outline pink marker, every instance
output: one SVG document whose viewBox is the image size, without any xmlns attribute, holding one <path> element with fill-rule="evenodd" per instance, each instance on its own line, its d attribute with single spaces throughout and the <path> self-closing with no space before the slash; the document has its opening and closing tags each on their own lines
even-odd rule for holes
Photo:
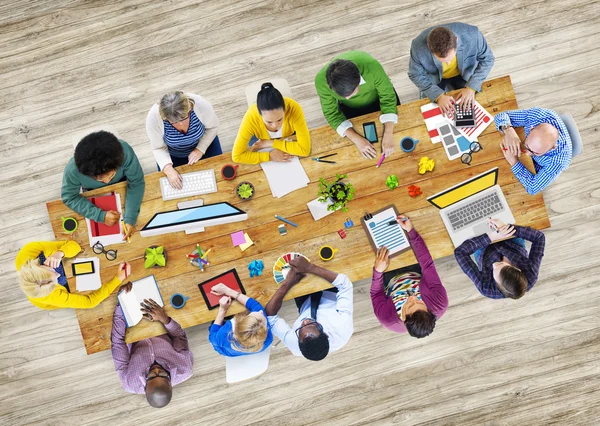
<svg viewBox="0 0 600 426">
<path fill-rule="evenodd" d="M 382 155 L 379 160 L 376 166 L 377 168 L 381 165 L 385 158 L 385 154 L 382 154 Z"/>
</svg>

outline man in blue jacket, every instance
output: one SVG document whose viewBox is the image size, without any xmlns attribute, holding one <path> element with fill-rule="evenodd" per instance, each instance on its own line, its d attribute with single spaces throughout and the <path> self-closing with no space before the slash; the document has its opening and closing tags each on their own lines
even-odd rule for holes
<svg viewBox="0 0 600 426">
<path fill-rule="evenodd" d="M 494 56 L 484 37 L 477 27 L 457 22 L 429 28 L 425 30 L 416 38 L 412 41 L 408 74 L 410 79 L 420 90 L 423 97 L 428 97 L 432 102 L 436 102 L 444 114 L 451 115 L 455 101 L 451 96 L 445 95 L 447 91 L 461 89 L 457 100 L 470 106 L 474 99 L 475 93 L 481 91 L 482 83 L 487 77 L 494 63 Z"/>
</svg>

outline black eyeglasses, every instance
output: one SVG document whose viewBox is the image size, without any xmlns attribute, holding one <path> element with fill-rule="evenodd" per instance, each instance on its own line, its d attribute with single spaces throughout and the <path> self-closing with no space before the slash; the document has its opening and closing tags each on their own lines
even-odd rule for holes
<svg viewBox="0 0 600 426">
<path fill-rule="evenodd" d="M 299 334 L 301 329 L 308 326 L 312 325 L 316 325 L 318 329 L 322 334 L 323 330 L 323 329 L 320 323 L 319 323 L 315 320 L 311 319 L 308 323 L 302 325 L 295 331 L 296 333 L 296 335 L 299 339 Z"/>
<path fill-rule="evenodd" d="M 98 241 L 93 245 L 92 249 L 95 254 L 100 254 L 104 253 L 106 257 L 109 261 L 115 260 L 117 257 L 117 250 L 104 250 L 104 246 Z"/>
<path fill-rule="evenodd" d="M 477 142 L 472 142 L 470 145 L 470 151 L 467 153 L 462 154 L 461 159 L 462 164 L 470 165 L 470 164 L 472 160 L 472 154 L 481 150 L 482 150 L 482 146 Z"/>
</svg>

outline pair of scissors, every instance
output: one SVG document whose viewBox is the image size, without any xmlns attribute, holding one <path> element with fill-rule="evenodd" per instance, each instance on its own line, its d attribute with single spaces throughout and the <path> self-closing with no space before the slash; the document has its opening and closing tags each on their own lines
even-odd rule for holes
<svg viewBox="0 0 600 426">
<path fill-rule="evenodd" d="M 337 153 L 332 153 L 334 154 L 331 154 L 319 157 L 313 157 L 312 160 L 319 162 L 329 163 L 331 164 L 335 164 L 337 163 L 333 161 L 323 160 L 323 158 L 331 157 L 332 156 L 337 155 Z"/>
</svg>

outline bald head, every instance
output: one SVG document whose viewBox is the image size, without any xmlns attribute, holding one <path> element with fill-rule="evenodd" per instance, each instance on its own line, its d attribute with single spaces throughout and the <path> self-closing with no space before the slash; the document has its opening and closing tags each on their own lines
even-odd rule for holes
<svg viewBox="0 0 600 426">
<path fill-rule="evenodd" d="M 169 379 L 161 377 L 157 377 L 148 381 L 146 387 L 146 398 L 149 404 L 150 405 L 155 408 L 161 408 L 169 404 L 172 397 L 172 386 Z"/>
<path fill-rule="evenodd" d="M 526 141 L 527 147 L 534 152 L 534 155 L 544 155 L 555 147 L 559 137 L 558 129 L 547 123 L 543 123 L 532 129 Z M 530 153 L 527 150 L 526 153 Z"/>
</svg>

